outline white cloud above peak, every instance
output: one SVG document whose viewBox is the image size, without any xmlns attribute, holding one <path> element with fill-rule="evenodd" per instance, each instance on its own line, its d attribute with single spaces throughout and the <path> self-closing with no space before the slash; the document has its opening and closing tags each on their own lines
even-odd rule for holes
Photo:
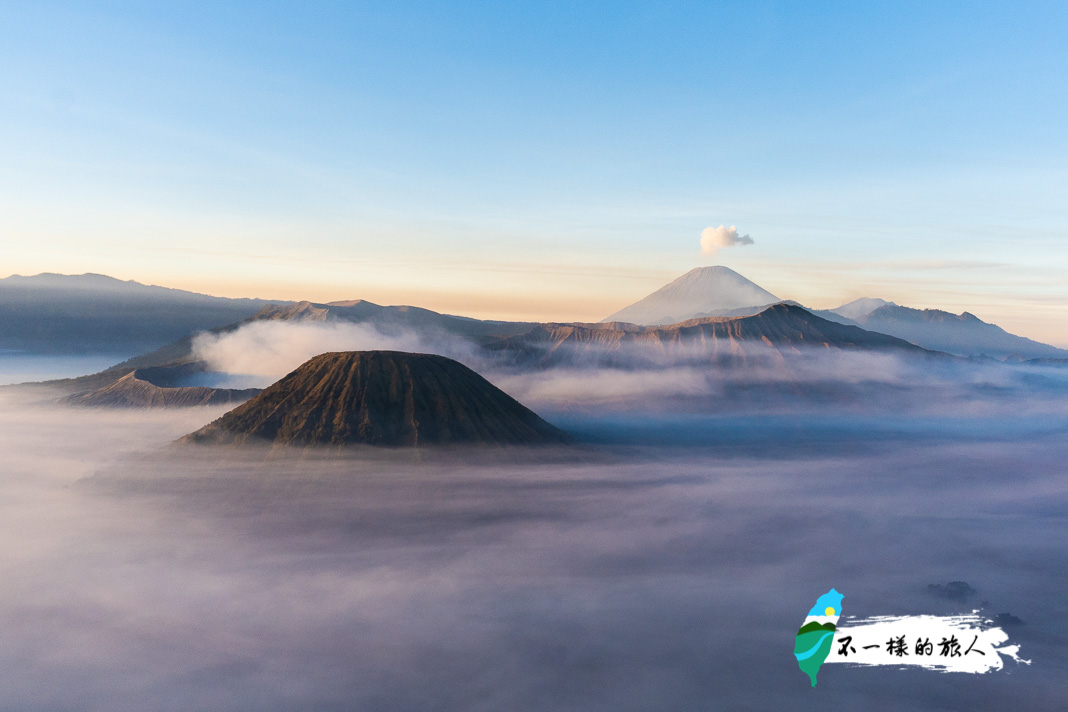
<svg viewBox="0 0 1068 712">
<path fill-rule="evenodd" d="M 701 233 L 700 243 L 703 254 L 714 254 L 723 248 L 750 245 L 754 244 L 754 240 L 747 234 L 739 235 L 736 226 L 728 226 L 721 225 L 717 227 L 707 227 Z"/>
</svg>

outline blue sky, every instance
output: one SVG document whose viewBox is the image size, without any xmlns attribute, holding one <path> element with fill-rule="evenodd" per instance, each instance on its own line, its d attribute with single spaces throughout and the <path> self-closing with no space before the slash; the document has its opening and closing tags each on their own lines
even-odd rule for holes
<svg viewBox="0 0 1068 712">
<path fill-rule="evenodd" d="M 701 263 L 726 263 L 778 295 L 823 308 L 860 296 L 878 296 L 914 306 L 967 310 L 1034 338 L 1068 344 L 1068 48 L 1068 6 L 1063 3 L 652 3 L 543 2 L 405 3 L 0 3 L 0 272 L 94 272 L 220 294 L 317 299 L 367 298 L 481 316 L 565 319 L 598 319 Z M 703 227 L 736 224 L 756 244 L 702 255 L 697 242 Z"/>
</svg>

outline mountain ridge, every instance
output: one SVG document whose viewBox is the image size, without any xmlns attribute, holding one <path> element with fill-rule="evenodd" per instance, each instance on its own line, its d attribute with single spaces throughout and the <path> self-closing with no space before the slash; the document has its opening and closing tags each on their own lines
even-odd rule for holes
<svg viewBox="0 0 1068 712">
<path fill-rule="evenodd" d="M 236 404 L 247 400 L 260 393 L 260 389 L 226 389 L 201 386 L 160 386 L 147 379 L 142 369 L 136 369 L 107 385 L 95 390 L 73 394 L 63 398 L 61 402 L 73 406 L 119 408 L 165 408 Z"/>
<path fill-rule="evenodd" d="M 896 304 L 880 298 L 863 297 L 851 301 L 831 310 L 828 310 L 847 319 L 858 323 L 865 318 L 875 310 L 883 306 L 897 306 Z"/>
<path fill-rule="evenodd" d="M 660 359 L 674 363 L 684 360 L 691 363 L 710 362 L 725 365 L 743 365 L 755 358 L 764 358 L 771 353 L 784 357 L 812 349 L 893 351 L 921 356 L 944 356 L 895 337 L 824 319 L 799 306 L 780 303 L 766 308 L 757 315 L 738 317 L 703 317 L 665 326 L 637 326 L 624 323 L 625 328 L 613 329 L 603 325 L 585 326 L 578 324 L 543 324 L 523 334 L 502 339 L 487 347 L 502 354 L 504 362 L 511 366 L 538 367 L 593 365 L 605 367 L 626 368 L 634 363 L 635 353 L 649 365 Z"/>
<path fill-rule="evenodd" d="M 895 336 L 924 347 L 966 357 L 986 356 L 1001 359 L 1021 357 L 1025 359 L 1048 358 L 1068 358 L 1067 350 L 1013 334 L 994 324 L 986 322 L 967 311 L 957 314 L 937 309 L 916 309 L 892 304 L 888 304 L 874 310 L 859 322 L 864 328 Z"/>
<path fill-rule="evenodd" d="M 78 275 L 43 273 L 35 276 L 12 275 L 0 280 L 0 348 L 33 353 L 141 353 L 167 344 L 196 331 L 224 326 L 251 316 L 270 302 L 260 299 L 219 297 L 89 273 Z"/>
</svg>

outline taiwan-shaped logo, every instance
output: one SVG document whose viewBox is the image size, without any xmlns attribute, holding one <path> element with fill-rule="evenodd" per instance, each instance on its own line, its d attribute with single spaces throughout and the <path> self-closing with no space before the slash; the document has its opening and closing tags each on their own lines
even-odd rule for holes
<svg viewBox="0 0 1068 712">
<path fill-rule="evenodd" d="M 832 650 L 837 624 L 842 611 L 841 604 L 844 596 L 833 589 L 819 597 L 798 632 L 795 641 L 795 653 L 800 669 L 808 675 L 814 688 L 817 683 L 817 673 Z"/>
</svg>

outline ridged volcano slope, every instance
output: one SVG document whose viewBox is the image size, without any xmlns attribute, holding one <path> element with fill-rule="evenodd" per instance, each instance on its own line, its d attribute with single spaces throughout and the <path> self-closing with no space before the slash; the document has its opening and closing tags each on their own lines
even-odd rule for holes
<svg viewBox="0 0 1068 712">
<path fill-rule="evenodd" d="M 893 351 L 930 356 L 930 352 L 897 338 L 820 318 L 800 307 L 780 303 L 767 308 L 757 315 L 742 317 L 713 317 L 690 320 L 668 326 L 645 327 L 619 322 L 594 325 L 564 324 L 540 325 L 522 335 L 501 339 L 487 347 L 498 354 L 504 364 L 522 367 L 554 367 L 558 366 L 623 368 L 634 366 L 711 363 L 740 366 L 771 355 L 786 357 L 810 350 L 850 350 Z"/>
<path fill-rule="evenodd" d="M 198 431 L 186 436 L 182 441 L 236 443 L 259 441 L 297 445 L 340 445 L 356 443 L 385 446 L 412 446 L 459 443 L 509 445 L 560 443 L 570 441 L 569 436 L 548 423 L 464 365 L 442 356 L 383 351 L 325 353 L 313 358 L 251 400 Z"/>
</svg>

